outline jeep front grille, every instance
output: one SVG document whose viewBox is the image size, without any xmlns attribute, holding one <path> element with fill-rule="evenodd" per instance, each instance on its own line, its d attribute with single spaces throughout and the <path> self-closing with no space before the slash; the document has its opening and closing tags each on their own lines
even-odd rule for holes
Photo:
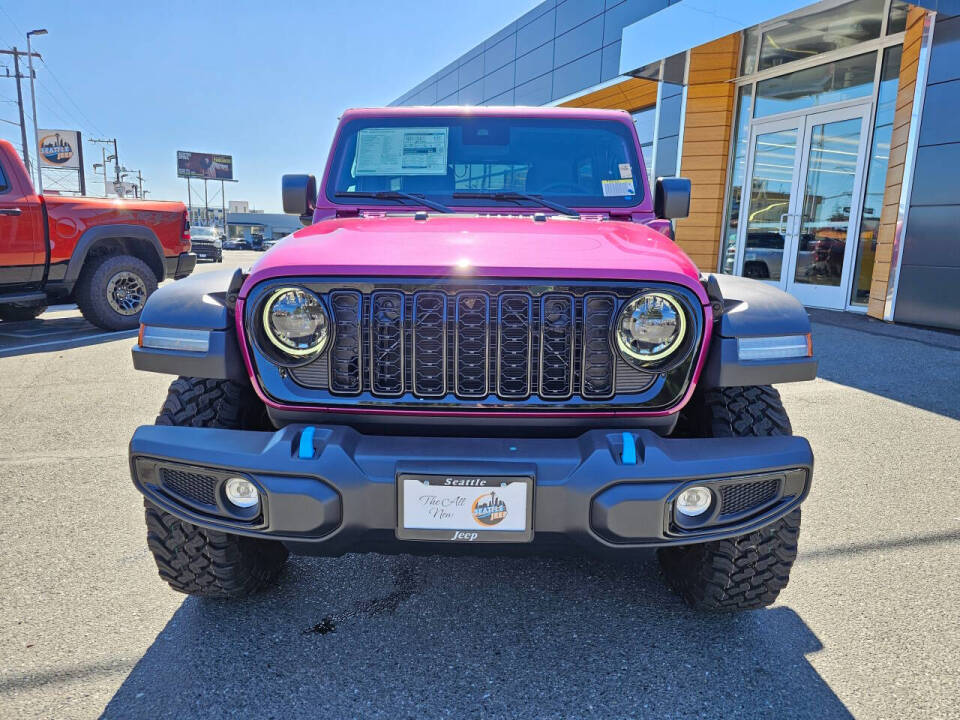
<svg viewBox="0 0 960 720">
<path fill-rule="evenodd" d="M 674 382 L 667 383 L 665 375 L 639 370 L 626 363 L 610 346 L 610 328 L 621 305 L 638 291 L 637 284 L 534 285 L 529 283 L 485 282 L 447 286 L 406 281 L 359 281 L 352 287 L 330 281 L 304 282 L 326 302 L 336 330 L 331 348 L 313 362 L 281 372 L 260 375 L 266 391 L 281 401 L 394 407 L 551 408 L 605 408 L 611 405 L 666 405 L 684 391 L 691 374 L 696 351 L 677 368 Z M 700 335 L 703 322 L 692 314 L 691 331 Z M 256 364 L 273 364 L 255 351 Z M 690 308 L 696 306 L 683 294 Z M 260 296 L 251 297 L 254 307 Z"/>
</svg>

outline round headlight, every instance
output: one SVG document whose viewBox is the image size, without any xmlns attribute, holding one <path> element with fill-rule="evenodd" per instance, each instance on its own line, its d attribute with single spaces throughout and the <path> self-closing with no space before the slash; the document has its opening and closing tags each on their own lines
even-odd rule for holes
<svg viewBox="0 0 960 720">
<path fill-rule="evenodd" d="M 626 303 L 621 310 L 616 322 L 615 335 L 619 350 L 628 358 L 644 363 L 654 363 L 666 358 L 678 349 L 683 343 L 686 327 L 686 319 L 685 314 L 678 300 L 666 293 L 658 292 L 649 292 L 637 296 Z"/>
<path fill-rule="evenodd" d="M 290 287 L 274 291 L 264 305 L 263 316 L 263 325 L 264 333 L 272 344 L 284 353 L 299 358 L 321 353 L 329 340 L 331 326 L 329 318 L 321 300 L 311 292 L 302 288 Z"/>
</svg>

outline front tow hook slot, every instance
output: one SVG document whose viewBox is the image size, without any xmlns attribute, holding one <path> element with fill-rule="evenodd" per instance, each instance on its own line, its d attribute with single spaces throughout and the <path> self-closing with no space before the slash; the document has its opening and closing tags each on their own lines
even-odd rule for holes
<svg viewBox="0 0 960 720">
<path fill-rule="evenodd" d="M 300 459 L 311 459 L 315 457 L 316 451 L 314 442 L 316 430 L 316 427 L 308 426 L 300 433 L 297 457 Z"/>
<path fill-rule="evenodd" d="M 637 460 L 636 441 L 632 433 L 628 432 L 622 432 L 622 441 L 621 462 L 625 465 L 637 465 Z"/>
</svg>

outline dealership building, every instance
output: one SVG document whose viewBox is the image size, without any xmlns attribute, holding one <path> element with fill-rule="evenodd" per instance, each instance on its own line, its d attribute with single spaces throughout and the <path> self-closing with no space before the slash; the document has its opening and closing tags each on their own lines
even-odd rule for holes
<svg viewBox="0 0 960 720">
<path fill-rule="evenodd" d="M 776 284 L 809 306 L 864 313 L 885 320 L 960 330 L 960 0 L 922 0 L 918 5 L 892 0 L 567 0 L 546 0 L 398 98 L 393 105 L 544 105 L 620 109 L 632 113 L 650 178 L 681 174 L 693 180 L 690 216 L 675 223 L 676 240 L 702 270 L 741 274 Z"/>
</svg>

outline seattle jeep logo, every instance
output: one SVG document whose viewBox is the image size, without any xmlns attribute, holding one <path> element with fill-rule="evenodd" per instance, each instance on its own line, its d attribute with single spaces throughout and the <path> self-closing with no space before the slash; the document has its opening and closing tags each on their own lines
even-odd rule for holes
<svg viewBox="0 0 960 720">
<path fill-rule="evenodd" d="M 40 152 L 44 159 L 53 164 L 64 164 L 70 161 L 74 154 L 74 150 L 69 142 L 61 138 L 59 133 L 45 136 L 40 140 Z"/>
<path fill-rule="evenodd" d="M 475 520 L 481 525 L 492 526 L 497 524 L 503 520 L 507 514 L 507 508 L 505 502 L 493 491 L 478 497 L 474 502 L 471 509 L 472 514 Z"/>
</svg>

